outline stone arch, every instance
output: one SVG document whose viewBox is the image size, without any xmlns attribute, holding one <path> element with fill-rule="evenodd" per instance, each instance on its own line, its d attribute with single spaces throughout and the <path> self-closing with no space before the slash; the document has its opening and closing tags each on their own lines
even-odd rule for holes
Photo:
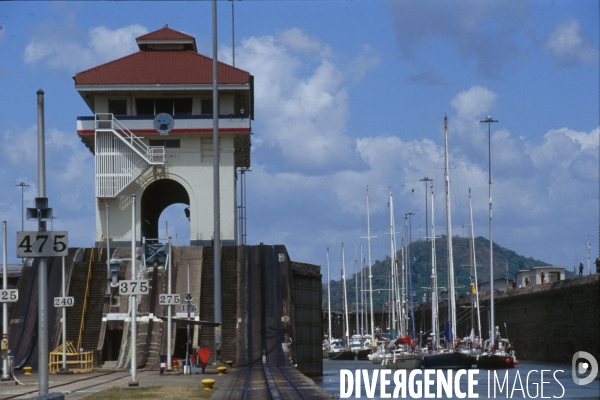
<svg viewBox="0 0 600 400">
<path fill-rule="evenodd" d="M 159 219 L 162 212 L 168 207 L 173 204 L 182 203 L 190 206 L 190 198 L 188 192 L 182 184 L 172 179 L 161 179 L 153 182 L 146 187 L 142 195 L 141 204 L 141 226 L 142 236 L 149 238 L 158 238 L 159 230 Z"/>
</svg>

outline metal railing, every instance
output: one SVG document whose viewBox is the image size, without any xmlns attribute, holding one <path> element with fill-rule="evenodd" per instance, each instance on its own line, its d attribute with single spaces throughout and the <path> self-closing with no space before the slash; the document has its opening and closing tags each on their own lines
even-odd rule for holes
<svg viewBox="0 0 600 400">
<path fill-rule="evenodd" d="M 86 288 L 83 305 L 81 317 L 80 328 L 77 347 L 79 349 L 81 349 L 82 341 L 82 337 L 85 326 L 85 314 L 87 310 L 87 306 L 89 294 L 91 277 L 92 271 L 92 264 L 94 261 L 94 247 L 91 250 L 91 255 L 88 267 L 88 273 L 86 283 Z"/>
<path fill-rule="evenodd" d="M 162 165 L 165 161 L 165 151 L 163 146 L 149 146 L 144 143 L 141 138 L 134 135 L 125 125 L 115 118 L 112 113 L 97 113 L 95 116 L 95 130 L 109 130 L 116 134 L 116 136 L 147 161 L 150 165 Z"/>
<path fill-rule="evenodd" d="M 90 351 L 78 352 L 74 347 L 71 341 L 66 343 L 66 363 L 68 367 L 68 370 L 74 373 L 87 373 L 92 372 L 94 364 L 94 352 Z M 62 344 L 50 353 L 49 370 L 50 373 L 56 373 L 60 371 L 62 367 L 62 358 L 63 354 L 62 349 Z"/>
</svg>

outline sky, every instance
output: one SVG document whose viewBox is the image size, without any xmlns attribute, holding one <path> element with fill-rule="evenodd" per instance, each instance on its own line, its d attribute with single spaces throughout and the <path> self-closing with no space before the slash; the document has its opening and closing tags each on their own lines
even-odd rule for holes
<svg viewBox="0 0 600 400">
<path fill-rule="evenodd" d="M 452 234 L 469 236 L 469 191 L 471 187 L 475 236 L 489 237 L 489 162 L 492 168 L 493 242 L 526 256 L 571 269 L 582 261 L 587 268 L 589 235 L 591 263 L 598 255 L 600 164 L 599 4 L 597 0 L 559 1 L 432 1 L 385 0 L 325 1 L 241 1 L 235 1 L 232 30 L 232 1 L 218 1 L 218 61 L 234 64 L 255 76 L 255 118 L 252 125 L 251 171 L 246 174 L 247 204 L 247 244 L 285 244 L 292 259 L 320 265 L 326 281 L 326 251 L 330 249 L 331 279 L 339 277 L 342 242 L 349 275 L 362 247 L 367 259 L 367 186 L 369 198 L 372 261 L 390 255 L 390 225 L 389 194 L 392 188 L 397 242 L 401 241 L 406 213 L 410 213 L 411 239 L 425 238 L 426 217 L 431 222 L 431 201 L 426 195 L 424 177 L 433 178 L 435 234 L 444 234 L 444 115 L 448 118 Z M 0 3 L 0 219 L 7 221 L 8 263 L 17 262 L 15 232 L 22 229 L 21 197 L 28 208 L 37 196 L 37 89 L 45 91 L 47 195 L 56 217 L 49 228 L 68 231 L 70 247 L 91 247 L 94 242 L 94 159 L 76 135 L 76 117 L 93 115 L 74 88 L 73 74 L 137 51 L 135 37 L 168 26 L 196 37 L 199 52 L 212 58 L 212 2 L 14 2 Z M 180 245 L 189 240 L 189 227 L 179 205 L 173 205 L 161 215 L 161 236 L 168 232 Z M 35 221 L 24 221 L 24 230 L 36 230 Z M 482 122 L 488 115 L 498 122 L 489 125 Z M 491 133 L 491 161 L 488 152 L 488 128 Z"/>
</svg>

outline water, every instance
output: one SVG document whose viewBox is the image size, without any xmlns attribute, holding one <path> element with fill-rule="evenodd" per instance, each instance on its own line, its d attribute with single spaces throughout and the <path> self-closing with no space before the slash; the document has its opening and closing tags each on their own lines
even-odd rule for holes
<svg viewBox="0 0 600 400">
<path fill-rule="evenodd" d="M 496 392 L 494 397 L 494 371 L 490 371 L 490 379 L 488 383 L 488 370 L 481 370 L 472 377 L 479 382 L 471 384 L 473 396 L 468 396 L 468 383 L 466 374 L 460 377 L 460 392 L 464 393 L 467 398 L 472 398 L 476 395 L 480 398 L 525 398 L 600 399 L 600 381 L 597 377 L 592 383 L 584 386 L 576 385 L 572 378 L 571 365 L 565 365 L 545 363 L 522 362 L 513 369 L 496 371 L 497 381 L 495 388 Z M 340 381 L 341 377 L 340 370 L 349 370 L 354 375 L 356 370 L 365 370 L 371 380 L 375 370 L 382 370 L 381 366 L 373 364 L 369 361 L 334 361 L 323 359 L 323 378 L 313 378 L 317 384 L 332 395 L 341 395 Z M 385 377 L 390 381 L 385 392 L 389 396 L 383 397 L 380 391 L 381 387 L 379 377 L 377 383 L 373 397 L 367 396 L 365 382 L 361 378 L 361 397 L 356 396 L 356 392 L 354 387 L 350 396 L 345 398 L 379 399 L 393 397 L 395 386 L 393 374 L 395 370 L 387 370 L 391 373 Z M 407 386 L 406 397 L 402 397 L 402 392 L 398 391 L 398 398 L 426 398 L 423 386 L 423 374 L 417 375 L 413 387 L 416 395 L 411 397 Z M 442 397 L 437 397 L 436 376 L 434 372 L 433 379 L 434 383 L 429 391 L 433 394 L 430 398 L 460 398 L 460 394 L 452 389 L 453 396 L 446 396 L 442 389 Z M 346 377 L 345 391 L 349 390 Z M 448 371 L 443 370 L 445 377 Z M 453 378 L 458 370 L 454 370 Z M 502 385 L 504 390 L 499 390 Z M 365 373 L 361 371 L 361 377 Z M 407 382 L 409 372 L 407 370 Z M 543 393 L 540 391 L 543 385 Z M 419 395 L 419 385 L 421 390 Z"/>
</svg>

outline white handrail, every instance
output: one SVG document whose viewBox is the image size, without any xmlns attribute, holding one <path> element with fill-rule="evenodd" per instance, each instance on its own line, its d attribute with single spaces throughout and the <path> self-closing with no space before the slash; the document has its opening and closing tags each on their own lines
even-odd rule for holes
<svg viewBox="0 0 600 400">
<path fill-rule="evenodd" d="M 154 165 L 158 164 L 160 165 L 164 164 L 165 156 L 164 146 L 148 146 L 138 137 L 133 134 L 127 127 L 114 117 L 114 114 L 110 113 L 97 113 L 95 116 L 95 130 L 109 130 L 120 134 L 116 135 L 141 156 L 150 164 Z"/>
</svg>

